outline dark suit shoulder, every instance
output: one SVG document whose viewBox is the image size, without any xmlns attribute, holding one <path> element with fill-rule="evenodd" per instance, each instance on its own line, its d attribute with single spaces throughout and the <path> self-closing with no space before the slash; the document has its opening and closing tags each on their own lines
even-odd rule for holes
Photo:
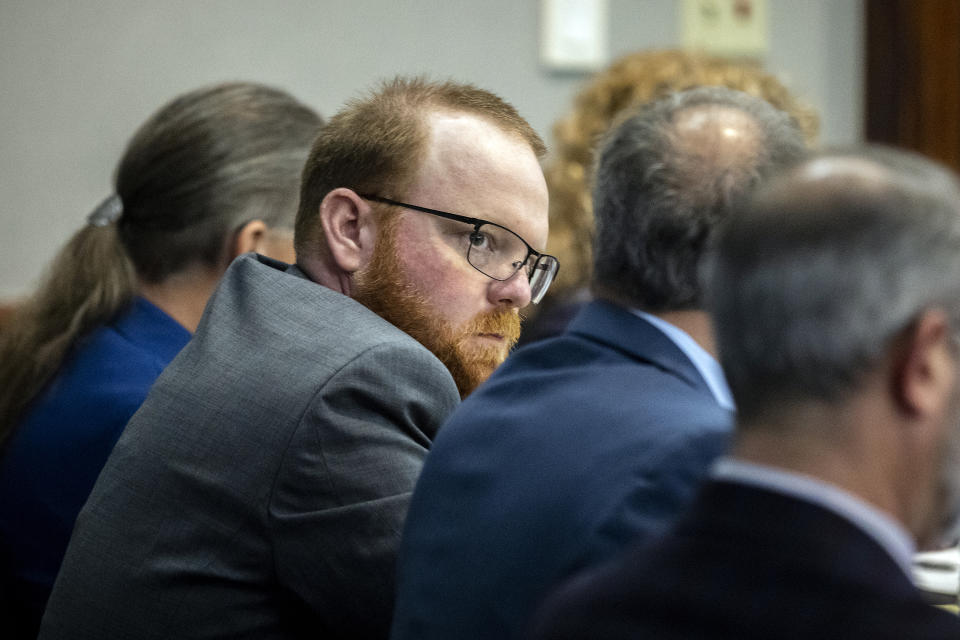
<svg viewBox="0 0 960 640">
<path fill-rule="evenodd" d="M 603 637 L 609 639 L 647 637 L 670 639 L 693 638 L 877 639 L 958 637 L 960 620 L 924 603 L 896 563 L 866 534 L 830 511 L 786 497 L 750 489 L 728 489 L 711 482 L 681 521 L 666 535 L 630 550 L 603 567 L 580 574 L 555 592 L 537 614 L 532 637 L 543 640 Z"/>
</svg>

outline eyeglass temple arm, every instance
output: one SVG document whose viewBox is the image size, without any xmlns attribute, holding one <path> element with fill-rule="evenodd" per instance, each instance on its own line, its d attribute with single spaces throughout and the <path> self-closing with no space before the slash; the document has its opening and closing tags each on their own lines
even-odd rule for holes
<svg viewBox="0 0 960 640">
<path fill-rule="evenodd" d="M 411 204 L 404 203 L 387 198 L 378 196 L 362 194 L 357 194 L 365 199 L 391 205 L 423 212 L 431 214 L 448 219 L 471 224 L 477 231 L 481 225 L 493 223 L 476 218 L 469 217 Z"/>
</svg>

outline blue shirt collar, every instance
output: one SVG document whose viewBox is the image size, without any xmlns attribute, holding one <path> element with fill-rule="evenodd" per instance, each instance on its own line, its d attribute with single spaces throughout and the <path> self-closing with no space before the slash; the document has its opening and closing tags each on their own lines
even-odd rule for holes
<svg viewBox="0 0 960 640">
<path fill-rule="evenodd" d="M 666 335 L 689 359 L 703 378 L 717 402 L 722 408 L 733 411 L 735 407 L 734 401 L 720 364 L 687 333 L 674 325 L 659 317 L 643 311 L 631 309 L 631 312 L 647 321 Z"/>
</svg>

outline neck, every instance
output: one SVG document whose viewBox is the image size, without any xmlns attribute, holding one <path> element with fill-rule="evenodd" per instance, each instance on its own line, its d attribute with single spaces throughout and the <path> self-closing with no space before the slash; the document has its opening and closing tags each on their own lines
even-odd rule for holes
<svg viewBox="0 0 960 640">
<path fill-rule="evenodd" d="M 924 514 L 930 513 L 930 502 L 936 497 L 922 489 L 933 486 L 931 465 L 918 464 L 917 459 L 926 460 L 904 438 L 904 428 L 889 411 L 880 395 L 865 394 L 841 405 L 818 402 L 804 403 L 781 408 L 776 417 L 761 419 L 749 425 L 739 427 L 731 454 L 736 458 L 810 476 L 839 487 L 880 509 L 898 521 L 921 542 L 927 524 Z"/>
<path fill-rule="evenodd" d="M 683 311 L 665 311 L 651 314 L 668 322 L 687 333 L 695 342 L 716 359 L 717 353 L 711 318 L 705 311 L 695 310 L 685 310 Z"/>
<path fill-rule="evenodd" d="M 352 296 L 353 288 L 353 281 L 352 274 L 347 273 L 340 269 L 330 260 L 325 259 L 321 256 L 304 256 L 298 255 L 296 262 L 298 268 L 311 280 L 316 283 L 348 296 Z"/>
<path fill-rule="evenodd" d="M 196 267 L 170 276 L 161 283 L 148 283 L 140 281 L 138 291 L 141 296 L 159 308 L 192 333 L 196 330 L 207 302 L 217 285 L 222 274 L 217 271 Z"/>
</svg>

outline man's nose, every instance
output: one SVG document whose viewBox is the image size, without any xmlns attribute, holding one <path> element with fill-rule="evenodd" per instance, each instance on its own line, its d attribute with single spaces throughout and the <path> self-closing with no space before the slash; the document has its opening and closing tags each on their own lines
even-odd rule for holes
<svg viewBox="0 0 960 640">
<path fill-rule="evenodd" d="M 497 306 L 511 308 L 521 308 L 527 306 L 531 300 L 531 290 L 526 268 L 521 268 L 512 277 L 502 281 L 492 280 L 488 289 L 488 298 L 491 303 Z"/>
</svg>

